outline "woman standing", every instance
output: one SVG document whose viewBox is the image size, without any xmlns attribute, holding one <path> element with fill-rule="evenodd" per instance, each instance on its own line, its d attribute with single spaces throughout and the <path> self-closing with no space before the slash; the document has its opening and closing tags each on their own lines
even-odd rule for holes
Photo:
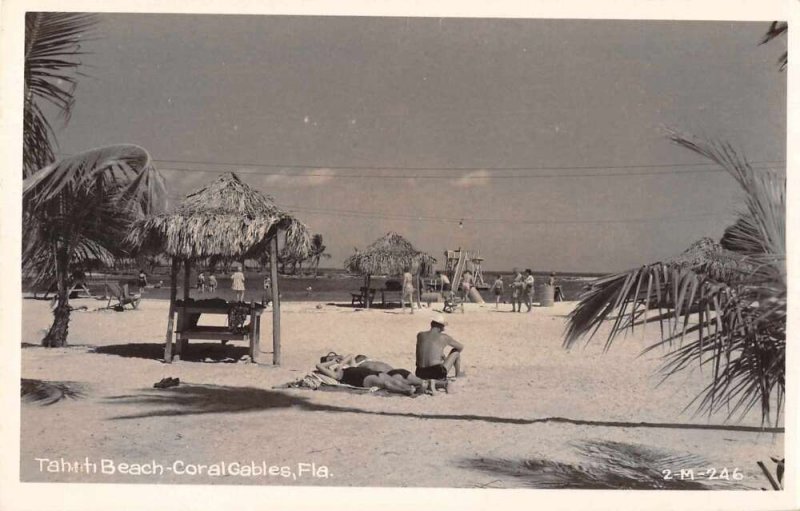
<svg viewBox="0 0 800 511">
<path fill-rule="evenodd" d="M 245 277 L 238 265 L 234 267 L 235 272 L 231 275 L 232 285 L 231 289 L 235 292 L 237 302 L 244 302 L 245 282 Z"/>
<path fill-rule="evenodd" d="M 413 306 L 413 292 L 414 294 L 413 277 L 410 272 L 410 268 L 405 268 L 403 275 L 403 279 L 401 297 L 401 312 L 405 307 L 405 302 L 407 299 L 409 306 L 411 315 L 414 313 Z"/>
</svg>

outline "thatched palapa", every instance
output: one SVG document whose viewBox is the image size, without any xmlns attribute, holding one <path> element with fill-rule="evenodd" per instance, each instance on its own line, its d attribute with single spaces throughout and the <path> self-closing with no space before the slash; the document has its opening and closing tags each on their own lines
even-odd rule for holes
<svg viewBox="0 0 800 511">
<path fill-rule="evenodd" d="M 429 276 L 432 272 L 436 259 L 426 253 L 416 250 L 413 245 L 400 235 L 394 232 L 389 232 L 383 237 L 375 241 L 363 251 L 357 251 L 345 261 L 345 269 L 353 273 L 358 273 L 364 275 L 364 285 L 362 289 L 365 304 L 369 309 L 370 295 L 370 279 L 372 275 L 398 275 L 409 269 L 412 273 L 417 275 L 417 287 L 421 290 L 419 278 L 423 276 Z"/>
<path fill-rule="evenodd" d="M 368 275 L 399 275 L 409 268 L 412 273 L 428 277 L 432 272 L 436 259 L 428 254 L 415 249 L 412 244 L 400 235 L 394 232 L 389 232 L 383 237 L 375 241 L 363 251 L 358 251 L 345 261 L 345 268 L 350 272 Z"/>
<path fill-rule="evenodd" d="M 215 181 L 191 194 L 171 213 L 153 216 L 136 223 L 125 241 L 135 251 L 146 251 L 166 254 L 172 257 L 170 308 L 165 347 L 165 361 L 172 362 L 172 338 L 173 316 L 176 306 L 177 275 L 180 263 L 184 266 L 184 293 L 180 317 L 186 317 L 189 294 L 191 265 L 195 261 L 216 256 L 231 259 L 243 259 L 269 252 L 273 290 L 273 364 L 280 364 L 280 313 L 277 264 L 278 233 L 285 233 L 287 246 L 292 252 L 307 257 L 311 247 L 309 231 L 302 222 L 277 207 L 271 199 L 248 186 L 232 172 L 221 176 Z M 258 351 L 258 335 L 251 342 L 251 355 L 254 361 Z M 178 344 L 178 353 L 182 350 L 182 343 L 188 340 L 184 331 L 185 325 L 178 325 L 184 335 Z M 251 311 L 256 310 L 253 302 Z"/>
<path fill-rule="evenodd" d="M 286 232 L 286 244 L 300 255 L 308 255 L 310 248 L 310 233 L 303 223 L 288 213 L 280 210 L 272 200 L 244 183 L 232 172 L 219 177 L 216 181 L 188 195 L 174 212 L 151 217 L 135 224 L 125 241 L 134 249 L 164 253 L 185 260 L 193 260 L 214 256 L 230 258 L 244 258 L 260 254 L 268 250 L 268 240 L 279 231 Z"/>
</svg>

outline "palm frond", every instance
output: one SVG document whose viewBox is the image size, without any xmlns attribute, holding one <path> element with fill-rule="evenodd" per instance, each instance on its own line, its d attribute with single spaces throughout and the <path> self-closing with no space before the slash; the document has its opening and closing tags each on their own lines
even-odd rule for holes
<svg viewBox="0 0 800 511">
<path fill-rule="evenodd" d="M 787 295 L 785 253 L 785 175 L 777 171 L 756 171 L 730 145 L 696 139 L 671 131 L 668 135 L 672 141 L 716 162 L 733 176 L 746 194 L 744 208 L 735 224 L 727 229 L 720 244 L 705 237 L 674 258 L 598 279 L 582 297 L 569 317 L 564 344 L 568 348 L 586 335 L 590 341 L 607 321 L 610 326 L 604 347 L 608 349 L 619 335 L 656 321 L 661 327 L 661 340 L 645 351 L 665 346 L 669 349 L 662 370 L 667 378 L 695 363 L 712 365 L 711 381 L 692 404 L 711 413 L 724 408 L 729 410 L 729 416 L 745 414 L 758 405 L 763 422 L 779 418 L 784 396 L 786 303 Z M 648 317 L 646 310 L 658 309 L 658 315 Z"/>
<path fill-rule="evenodd" d="M 67 398 L 74 399 L 78 399 L 85 396 L 86 390 L 84 384 L 73 382 L 57 382 L 22 378 L 21 381 L 21 398 L 25 401 L 46 406 L 52 405 Z"/>
<path fill-rule="evenodd" d="M 98 20 L 97 15 L 82 13 L 30 12 L 26 14 L 24 74 L 25 89 L 24 108 L 24 146 L 23 169 L 25 178 L 54 159 L 55 133 L 42 111 L 43 101 L 54 105 L 66 122 L 69 118 L 74 101 L 77 71 L 81 64 L 79 57 L 84 54 L 81 46 Z"/>
<path fill-rule="evenodd" d="M 584 460 L 578 463 L 567 463 L 549 459 L 535 458 L 516 460 L 497 458 L 466 459 L 459 464 L 464 468 L 485 472 L 493 476 L 512 478 L 529 487 L 544 489 L 605 489 L 609 490 L 630 489 L 693 490 L 742 488 L 727 482 L 723 485 L 708 481 L 699 481 L 677 477 L 665 477 L 665 473 L 676 472 L 679 468 L 700 469 L 709 465 L 702 457 L 687 453 L 675 453 L 647 446 L 620 442 L 591 440 L 573 445 Z"/>
<path fill-rule="evenodd" d="M 760 44 L 765 44 L 788 32 L 788 22 L 773 21 L 760 42 Z M 784 51 L 779 60 L 780 70 L 785 70 L 788 64 L 788 51 Z"/>
<path fill-rule="evenodd" d="M 140 147 L 132 145 L 121 145 L 95 149 L 63 159 L 45 167 L 27 178 L 23 183 L 24 228 L 23 233 L 23 272 L 34 279 L 35 286 L 54 279 L 54 251 L 56 246 L 64 247 L 72 264 L 93 260 L 109 265 L 116 256 L 122 255 L 120 247 L 131 223 L 166 194 L 161 177 L 151 165 L 149 153 Z"/>
</svg>

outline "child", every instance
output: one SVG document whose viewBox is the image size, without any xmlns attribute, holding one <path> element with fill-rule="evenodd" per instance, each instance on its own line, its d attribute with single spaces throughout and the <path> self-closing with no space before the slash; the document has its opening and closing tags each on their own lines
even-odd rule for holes
<svg viewBox="0 0 800 511">
<path fill-rule="evenodd" d="M 238 265 L 234 267 L 234 272 L 231 277 L 232 283 L 231 289 L 235 292 L 237 302 L 244 302 L 245 284 L 245 277 Z"/>
<path fill-rule="evenodd" d="M 205 292 L 205 276 L 203 272 L 202 271 L 198 274 L 197 281 L 197 288 L 201 294 Z"/>
<path fill-rule="evenodd" d="M 214 293 L 216 289 L 217 285 L 217 280 L 214 274 L 210 273 L 208 280 L 209 291 L 210 293 Z"/>
<path fill-rule="evenodd" d="M 491 287 L 490 291 L 493 291 L 496 299 L 496 308 L 499 309 L 499 303 L 504 290 L 504 283 L 501 275 L 497 275 L 496 279 Z"/>
</svg>

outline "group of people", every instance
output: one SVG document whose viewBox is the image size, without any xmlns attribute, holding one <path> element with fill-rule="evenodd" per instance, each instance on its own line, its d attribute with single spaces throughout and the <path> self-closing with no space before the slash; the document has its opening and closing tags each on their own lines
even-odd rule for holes
<svg viewBox="0 0 800 511">
<path fill-rule="evenodd" d="M 528 312 L 532 311 L 535 288 L 535 280 L 531 269 L 526 269 L 523 274 L 518 268 L 513 268 L 514 278 L 510 285 L 511 289 L 512 312 L 522 312 L 523 303 L 526 307 Z M 504 295 L 504 282 L 501 275 L 497 275 L 495 280 L 490 290 L 495 296 L 496 307 L 499 308 L 500 301 Z M 555 272 L 552 271 L 545 284 L 555 287 L 555 290 L 557 299 L 562 299 L 561 290 L 555 283 Z"/>
<path fill-rule="evenodd" d="M 245 282 L 245 276 L 240 266 L 235 264 L 231 278 L 231 289 L 234 293 L 236 302 L 244 302 L 244 298 L 246 289 Z M 208 292 L 212 293 L 216 291 L 218 284 L 216 277 L 213 272 L 209 272 L 207 277 L 204 271 L 199 271 L 197 278 L 197 288 L 200 293 Z M 266 307 L 272 300 L 272 281 L 268 274 L 263 281 L 262 303 Z"/>
<path fill-rule="evenodd" d="M 199 292 L 204 293 L 207 291 L 211 293 L 215 292 L 217 287 L 217 281 L 216 277 L 213 272 L 209 273 L 208 277 L 206 277 L 205 273 L 202 271 L 198 273 L 197 280 L 197 288 Z"/>
<path fill-rule="evenodd" d="M 442 313 L 436 313 L 431 321 L 429 330 L 417 333 L 416 350 L 416 368 L 414 372 L 400 368 L 395 368 L 384 362 L 371 359 L 364 355 L 339 355 L 333 352 L 321 358 L 320 363 L 316 365 L 316 372 L 337 382 L 356 387 L 385 389 L 391 392 L 412 395 L 419 393 L 434 394 L 437 388 L 447 388 L 447 378 L 452 368 L 455 377 L 465 376 L 461 368 L 462 361 L 461 356 L 464 346 L 444 332 L 447 323 Z M 449 352 L 445 355 L 446 348 L 450 348 Z"/>
</svg>

